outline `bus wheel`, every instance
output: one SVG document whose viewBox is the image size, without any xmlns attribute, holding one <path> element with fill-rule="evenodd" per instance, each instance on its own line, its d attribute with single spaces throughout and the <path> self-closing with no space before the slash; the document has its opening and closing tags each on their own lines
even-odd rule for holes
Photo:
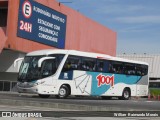
<svg viewBox="0 0 160 120">
<path fill-rule="evenodd" d="M 124 89 L 122 95 L 122 99 L 124 100 L 128 100 L 130 97 L 130 90 L 128 89 Z"/>
<path fill-rule="evenodd" d="M 64 85 L 60 87 L 58 95 L 55 96 L 60 99 L 64 99 L 68 97 L 69 93 L 69 90 L 67 86 Z"/>
<path fill-rule="evenodd" d="M 51 95 L 47 95 L 39 94 L 39 97 L 44 98 L 49 98 L 50 96 Z"/>
</svg>

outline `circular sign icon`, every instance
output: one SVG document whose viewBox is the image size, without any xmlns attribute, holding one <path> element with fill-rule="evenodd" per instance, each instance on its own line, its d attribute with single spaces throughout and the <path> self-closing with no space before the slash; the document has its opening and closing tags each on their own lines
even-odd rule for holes
<svg viewBox="0 0 160 120">
<path fill-rule="evenodd" d="M 29 1 L 25 1 L 23 4 L 22 9 L 23 14 L 25 18 L 30 18 L 32 14 L 32 6 L 30 2 Z"/>
</svg>

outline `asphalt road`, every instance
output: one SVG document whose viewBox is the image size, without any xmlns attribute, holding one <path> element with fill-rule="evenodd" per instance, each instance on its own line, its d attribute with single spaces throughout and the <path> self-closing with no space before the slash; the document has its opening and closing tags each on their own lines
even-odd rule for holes
<svg viewBox="0 0 160 120">
<path fill-rule="evenodd" d="M 108 100 L 103 100 L 99 98 L 95 97 L 71 97 L 67 99 L 57 99 L 53 96 L 52 96 L 49 98 L 38 98 L 40 97 L 36 95 L 22 94 L 16 94 L 0 93 L 0 105 L 6 104 L 13 105 L 15 104 L 21 106 L 35 106 L 46 107 L 63 109 L 82 110 L 92 110 L 90 111 L 98 110 L 105 111 L 103 110 L 110 111 L 126 111 L 124 110 L 131 111 L 137 111 L 142 110 L 148 111 L 159 110 L 160 112 L 160 101 L 149 101 L 148 99 L 144 98 L 135 99 L 127 100 L 120 100 L 116 99 Z M 86 108 L 84 107 L 87 106 Z"/>
<path fill-rule="evenodd" d="M 160 112 L 157 112 L 157 110 L 160 111 L 160 101 L 150 101 L 145 98 L 126 100 L 120 100 L 116 99 L 108 100 L 103 100 L 97 97 L 70 97 L 67 99 L 57 99 L 53 96 L 49 97 L 51 98 L 43 99 L 38 97 L 40 96 L 28 94 L 21 94 L 13 93 L 15 94 L 7 93 L 0 93 L 0 111 L 7 111 L 28 112 L 41 112 L 45 111 L 46 116 L 50 116 L 46 118 L 25 118 L 7 118 L 9 117 L 4 118 L 0 117 L 0 119 L 7 120 L 13 119 L 32 120 L 53 120 L 51 119 L 58 120 L 98 120 L 96 119 L 103 120 L 123 120 L 130 120 L 128 119 L 135 120 L 148 120 L 152 119 L 157 120 L 160 118 Z M 142 117 L 144 116 L 138 117 L 130 117 L 126 116 L 122 117 L 122 116 L 118 117 L 114 116 L 113 118 L 114 113 L 119 114 L 121 115 L 125 110 L 126 114 L 138 112 L 138 114 L 145 113 L 154 113 L 158 114 L 158 117 Z M 102 116 L 107 116 L 108 113 L 108 117 L 99 117 Z M 99 112 L 94 112 L 97 111 Z M 0 115 L 2 114 L 1 112 Z"/>
<path fill-rule="evenodd" d="M 4 105 L 0 105 L 0 111 L 4 112 L 3 113 L 3 116 L 0 117 L 0 120 L 159 120 L 159 117 L 95 117 L 91 116 L 87 117 L 43 117 L 45 116 L 39 117 L 26 117 L 19 115 L 20 116 L 15 116 L 15 114 L 13 114 L 13 113 L 17 112 L 18 113 L 26 113 L 26 111 L 29 111 L 29 113 L 34 113 L 32 112 L 38 111 L 38 113 L 41 112 L 41 107 L 28 106 L 24 106 L 22 107 L 13 105 L 13 106 Z M 61 111 L 63 115 L 63 113 L 66 111 L 63 109 L 59 109 L 49 108 L 45 108 L 45 109 L 50 111 L 53 110 L 52 113 L 53 115 L 54 113 L 54 111 Z M 5 111 L 10 112 L 12 113 L 12 115 L 10 114 L 7 115 L 9 116 L 6 116 Z M 70 113 L 74 114 L 76 113 L 72 112 Z M 2 114 L 1 112 L 0 115 Z"/>
</svg>

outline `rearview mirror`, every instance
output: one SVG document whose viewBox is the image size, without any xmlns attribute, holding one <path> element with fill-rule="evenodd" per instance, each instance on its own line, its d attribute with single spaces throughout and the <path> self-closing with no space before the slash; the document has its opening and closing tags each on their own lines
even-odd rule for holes
<svg viewBox="0 0 160 120">
<path fill-rule="evenodd" d="M 14 65 L 12 66 L 16 67 L 18 61 L 21 61 L 25 58 L 19 58 L 14 61 Z"/>
<path fill-rule="evenodd" d="M 39 69 L 40 68 L 42 64 L 43 61 L 46 60 L 51 59 L 55 59 L 55 57 L 44 57 L 40 59 L 39 58 L 38 65 Z"/>
</svg>

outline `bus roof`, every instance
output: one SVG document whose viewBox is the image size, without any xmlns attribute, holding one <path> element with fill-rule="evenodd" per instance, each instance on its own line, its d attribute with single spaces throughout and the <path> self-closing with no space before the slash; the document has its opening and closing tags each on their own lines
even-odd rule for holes
<svg viewBox="0 0 160 120">
<path fill-rule="evenodd" d="M 102 59 L 107 60 L 112 60 L 126 62 L 130 63 L 143 64 L 148 65 L 148 63 L 144 62 L 137 61 L 125 59 L 117 57 L 115 57 L 108 55 L 97 53 L 87 52 L 72 50 L 68 50 L 52 49 L 47 49 L 45 50 L 40 50 L 31 52 L 26 55 L 27 56 L 36 56 L 43 55 L 58 54 L 68 54 L 72 55 L 79 56 L 89 57 Z"/>
</svg>

